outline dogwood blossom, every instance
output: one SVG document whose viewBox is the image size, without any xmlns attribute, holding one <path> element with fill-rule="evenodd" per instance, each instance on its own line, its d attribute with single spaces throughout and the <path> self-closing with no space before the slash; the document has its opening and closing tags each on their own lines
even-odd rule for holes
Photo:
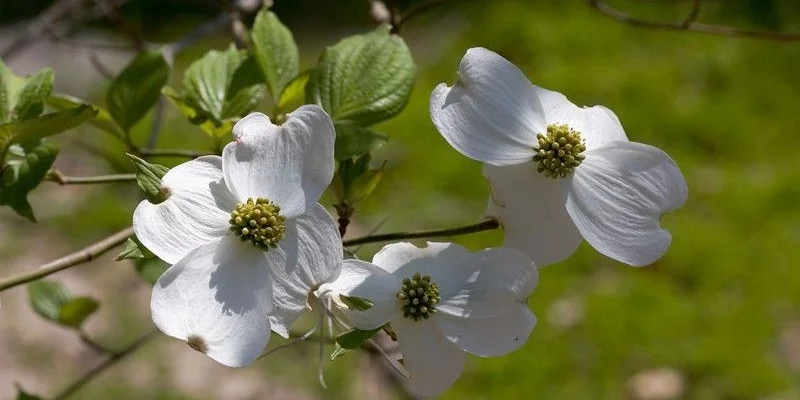
<svg viewBox="0 0 800 400">
<path fill-rule="evenodd" d="M 340 305 L 349 321 L 359 329 L 366 330 L 379 328 L 389 324 L 396 335 L 404 366 L 409 372 L 409 390 L 423 396 L 435 396 L 450 387 L 462 373 L 467 352 L 485 357 L 507 354 L 525 344 L 537 320 L 527 307 L 527 299 L 536 285 L 538 277 L 536 268 L 524 254 L 513 249 L 501 248 L 489 249 L 473 253 L 455 244 L 429 242 L 427 247 L 419 248 L 409 243 L 398 243 L 387 245 L 375 255 L 371 263 L 351 259 L 345 260 L 341 273 L 335 281 L 322 285 L 317 292 L 321 297 L 329 296 Z M 368 300 L 373 306 L 362 311 L 346 307 L 348 296 Z"/>
<path fill-rule="evenodd" d="M 166 334 L 186 341 L 193 348 L 228 366 L 245 366 L 257 358 L 269 340 L 270 328 L 287 337 L 288 327 L 306 307 L 308 293 L 338 274 L 342 258 L 341 244 L 335 221 L 317 201 L 332 179 L 334 130 L 329 116 L 318 106 L 302 106 L 289 115 L 284 125 L 276 126 L 264 114 L 254 113 L 242 119 L 233 128 L 234 141 L 225 147 L 222 156 L 205 156 L 172 168 L 162 179 L 162 189 L 169 197 L 158 205 L 143 200 L 134 211 L 133 225 L 137 238 L 158 257 L 173 265 L 160 277 L 153 290 L 151 302 L 152 317 L 156 325 Z"/>
<path fill-rule="evenodd" d="M 462 154 L 484 163 L 484 173 L 493 189 L 486 213 L 499 219 L 505 231 L 505 245 L 523 251 L 540 266 L 564 260 L 575 251 L 583 238 L 602 254 L 634 266 L 647 265 L 660 258 L 670 246 L 671 234 L 660 227 L 660 217 L 666 212 L 682 206 L 687 198 L 687 184 L 676 164 L 667 154 L 655 147 L 629 141 L 616 115 L 604 106 L 578 107 L 561 94 L 532 85 L 517 67 L 499 55 L 484 48 L 474 48 L 467 51 L 460 64 L 457 83 L 451 87 L 441 83 L 431 94 L 430 111 L 433 122 L 445 139 Z"/>
</svg>

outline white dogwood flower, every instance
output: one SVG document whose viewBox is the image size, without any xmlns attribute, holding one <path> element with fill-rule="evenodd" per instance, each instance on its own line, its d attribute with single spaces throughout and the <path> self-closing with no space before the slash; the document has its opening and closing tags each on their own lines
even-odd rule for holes
<svg viewBox="0 0 800 400">
<path fill-rule="evenodd" d="M 353 325 L 362 330 L 377 329 L 389 323 L 396 334 L 404 365 L 409 374 L 408 388 L 419 395 L 434 396 L 449 388 L 462 373 L 467 352 L 484 357 L 504 355 L 522 346 L 527 340 L 537 320 L 525 304 L 536 285 L 538 277 L 536 268 L 524 254 L 513 249 L 497 248 L 471 253 L 466 249 L 453 243 L 428 243 L 427 247 L 419 248 L 409 243 L 388 244 L 374 256 L 372 263 L 356 260 L 345 260 L 341 273 L 335 281 L 322 285 L 318 291 L 320 296 L 330 296 L 341 306 L 345 315 Z M 341 295 L 368 300 L 373 306 L 363 311 L 348 308 Z"/>
<path fill-rule="evenodd" d="M 431 117 L 438 130 L 453 147 L 466 156 L 485 163 L 484 171 L 493 191 L 486 212 L 500 221 L 505 231 L 505 245 L 523 251 L 540 266 L 564 260 L 575 251 L 583 238 L 602 254 L 634 266 L 647 265 L 660 258 L 670 246 L 671 234 L 660 227 L 660 217 L 666 212 L 682 206 L 687 198 L 687 184 L 676 164 L 667 154 L 655 147 L 629 141 L 618 119 L 613 112 L 601 106 L 579 108 L 560 94 L 532 85 L 517 67 L 499 55 L 483 48 L 474 48 L 467 51 L 460 64 L 457 83 L 451 87 L 441 83 L 432 93 L 430 103 Z"/>
<path fill-rule="evenodd" d="M 162 179 L 162 189 L 169 197 L 158 205 L 143 200 L 135 210 L 133 224 L 137 238 L 158 257 L 173 265 L 160 277 L 153 290 L 151 301 L 152 319 L 164 333 L 186 341 L 193 348 L 228 366 L 244 366 L 255 360 L 267 344 L 271 329 L 286 336 L 288 327 L 306 307 L 309 292 L 338 275 L 342 257 L 341 240 L 334 220 L 317 201 L 332 179 L 334 131 L 330 117 L 318 106 L 302 106 L 289 115 L 284 125 L 276 126 L 263 114 L 253 113 L 239 121 L 233 128 L 234 141 L 225 147 L 222 156 L 205 156 L 172 168 Z"/>
</svg>

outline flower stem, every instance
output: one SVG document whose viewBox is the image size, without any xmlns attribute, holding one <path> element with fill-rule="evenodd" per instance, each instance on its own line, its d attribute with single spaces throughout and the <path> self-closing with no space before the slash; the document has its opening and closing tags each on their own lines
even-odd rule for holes
<svg viewBox="0 0 800 400">
<path fill-rule="evenodd" d="M 79 184 L 95 184 L 104 183 L 125 182 L 136 181 L 136 174 L 117 174 L 81 177 L 76 177 L 66 176 L 56 169 L 51 169 L 45 177 L 45 179 L 62 185 Z"/>
<path fill-rule="evenodd" d="M 51 398 L 54 400 L 61 400 L 70 396 L 80 389 L 104 371 L 134 352 L 150 340 L 156 337 L 158 330 L 154 328 L 149 332 L 141 336 L 124 348 L 111 354 L 101 363 L 87 372 L 76 380 L 66 388 Z"/>
<path fill-rule="evenodd" d="M 475 224 L 452 228 L 429 230 L 410 232 L 399 232 L 361 237 L 343 241 L 343 246 L 348 247 L 363 244 L 396 240 L 448 236 L 454 236 L 467 234 L 496 229 L 500 227 L 499 221 L 493 219 L 488 219 Z"/>
<path fill-rule="evenodd" d="M 102 240 L 83 249 L 53 261 L 31 271 L 23 273 L 19 275 L 0 280 L 0 291 L 33 281 L 76 265 L 91 261 L 101 255 L 126 241 L 133 233 L 132 227 L 128 227 Z"/>
</svg>

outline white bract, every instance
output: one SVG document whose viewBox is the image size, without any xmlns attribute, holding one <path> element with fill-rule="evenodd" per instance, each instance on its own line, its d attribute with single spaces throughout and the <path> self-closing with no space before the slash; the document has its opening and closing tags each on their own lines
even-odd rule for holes
<svg viewBox="0 0 800 400">
<path fill-rule="evenodd" d="M 527 300 L 537 283 L 537 269 L 525 255 L 513 249 L 498 248 L 472 253 L 460 246 L 449 243 L 430 243 L 423 249 L 408 243 L 394 243 L 386 246 L 374 256 L 372 263 L 355 260 L 345 260 L 341 273 L 335 281 L 322 285 L 318 291 L 320 296 L 331 296 L 342 308 L 349 321 L 360 330 L 378 329 L 388 323 L 396 334 L 404 365 L 409 374 L 409 390 L 424 396 L 435 396 L 450 387 L 463 371 L 466 352 L 485 357 L 502 355 L 517 349 L 525 343 L 537 321 L 527 307 Z M 362 311 L 347 308 L 346 303 L 340 296 L 356 297 L 370 301 L 373 306 Z"/>
<path fill-rule="evenodd" d="M 667 154 L 655 147 L 629 141 L 618 119 L 612 111 L 601 106 L 579 108 L 561 94 L 532 85 L 517 67 L 499 55 L 483 48 L 474 48 L 467 51 L 460 64 L 457 83 L 451 87 L 441 83 L 431 94 L 430 111 L 434 124 L 447 141 L 462 154 L 485 163 L 484 172 L 493 190 L 486 212 L 500 221 L 505 231 L 505 245 L 523 251 L 540 266 L 564 260 L 575 251 L 583 238 L 601 253 L 630 265 L 640 266 L 652 263 L 666 253 L 672 236 L 660 226 L 660 217 L 666 212 L 682 206 L 687 199 L 687 185 L 677 165 Z"/>
<path fill-rule="evenodd" d="M 341 243 L 335 221 L 317 201 L 332 179 L 334 131 L 330 117 L 318 106 L 304 106 L 289 115 L 284 125 L 276 126 L 263 114 L 253 113 L 239 121 L 233 128 L 234 141 L 225 147 L 222 156 L 205 156 L 172 168 L 162 179 L 162 189 L 170 196 L 158 205 L 143 200 L 134 211 L 133 225 L 137 238 L 158 257 L 173 265 L 160 277 L 153 290 L 151 302 L 152 319 L 164 333 L 186 341 L 193 348 L 228 366 L 244 366 L 255 360 L 267 344 L 271 330 L 288 337 L 288 327 L 307 306 L 308 293 L 338 274 L 342 258 Z"/>
</svg>

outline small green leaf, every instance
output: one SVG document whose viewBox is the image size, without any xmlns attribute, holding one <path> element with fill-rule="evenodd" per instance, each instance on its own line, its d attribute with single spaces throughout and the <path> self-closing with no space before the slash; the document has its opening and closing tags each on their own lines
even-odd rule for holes
<svg viewBox="0 0 800 400">
<path fill-rule="evenodd" d="M 186 117 L 190 123 L 197 125 L 207 134 L 212 137 L 220 137 L 230 133 L 232 131 L 233 121 L 228 120 L 224 121 L 219 125 L 215 125 L 213 121 L 207 118 L 205 113 L 191 104 L 182 96 L 176 93 L 175 90 L 166 85 L 162 90 L 162 94 L 178 109 L 180 113 Z"/>
<path fill-rule="evenodd" d="M 92 298 L 88 297 L 76 297 L 71 299 L 60 307 L 58 318 L 58 322 L 64 325 L 74 327 L 79 327 L 87 317 L 96 311 L 99 306 L 98 302 Z"/>
<path fill-rule="evenodd" d="M 335 347 L 330 356 L 330 361 L 332 362 L 337 358 L 351 351 L 340 346 L 338 342 L 336 344 L 335 342 Z"/>
<path fill-rule="evenodd" d="M 0 123 L 7 122 L 12 119 L 12 111 L 15 106 L 16 105 L 19 93 L 25 85 L 26 79 L 18 76 L 0 60 Z"/>
<path fill-rule="evenodd" d="M 113 260 L 118 261 L 128 259 L 134 259 L 153 258 L 154 254 L 145 247 L 135 238 L 129 238 L 126 242 L 124 246 L 123 251 Z"/>
<path fill-rule="evenodd" d="M 161 89 L 168 81 L 170 70 L 160 51 L 144 50 L 135 57 L 110 84 L 106 97 L 107 106 L 112 117 L 125 132 L 129 132 L 133 126 L 145 116 L 149 109 L 153 107 L 158 100 Z"/>
<path fill-rule="evenodd" d="M 152 258 L 148 258 L 134 259 L 133 262 L 136 270 L 138 274 L 142 279 L 151 284 L 155 284 L 161 275 L 169 268 L 169 264 L 158 258 L 154 257 Z"/>
<path fill-rule="evenodd" d="M 14 107 L 12 114 L 14 116 L 13 120 L 22 121 L 32 118 L 38 117 L 42 112 L 44 108 L 44 101 L 51 94 L 54 77 L 53 72 L 50 68 L 46 68 L 37 72 L 30 77 L 19 93 L 17 103 Z"/>
<path fill-rule="evenodd" d="M 309 103 L 319 104 L 337 122 L 351 123 L 367 126 L 386 120 L 400 113 L 408 102 L 416 73 L 416 68 L 406 43 L 398 36 L 390 33 L 390 27 L 383 26 L 368 34 L 348 37 L 324 51 L 307 85 L 307 99 Z"/>
<path fill-rule="evenodd" d="M 276 102 L 284 87 L 298 74 L 299 66 L 299 52 L 291 32 L 278 18 L 274 13 L 263 7 L 257 15 L 251 31 L 251 39 L 253 46 L 253 52 L 264 77 L 267 89 L 272 98 Z"/>
<path fill-rule="evenodd" d="M 367 128 L 352 124 L 340 124 L 335 124 L 336 136 L 334 147 L 335 159 L 342 160 L 369 153 L 378 148 L 388 141 L 388 137 L 383 134 L 375 132 Z"/>
<path fill-rule="evenodd" d="M 373 307 L 374 303 L 367 299 L 359 297 L 351 296 L 339 295 L 341 300 L 348 308 L 356 310 L 363 311 L 367 310 Z"/>
<path fill-rule="evenodd" d="M 148 162 L 131 154 L 127 154 L 136 166 L 136 170 L 137 184 L 143 192 L 147 200 L 154 204 L 159 204 L 166 200 L 169 196 L 169 191 L 161 186 L 161 179 L 170 169 L 161 165 L 148 163 Z"/>
<path fill-rule="evenodd" d="M 61 307 L 70 301 L 70 294 L 62 285 L 54 281 L 42 280 L 31 282 L 28 286 L 28 294 L 30 302 L 36 312 L 45 318 L 54 321 L 58 321 Z"/>
<path fill-rule="evenodd" d="M 9 205 L 19 214 L 35 223 L 36 220 L 30 205 L 27 200 L 27 195 L 41 183 L 55 160 L 59 149 L 49 143 L 42 143 L 26 152 L 24 158 L 10 162 L 8 166 L 2 173 L 2 183 L 0 183 L 0 205 Z"/>
<path fill-rule="evenodd" d="M 310 71 L 305 71 L 292 80 L 282 91 L 276 106 L 276 113 L 279 114 L 289 112 L 304 104 L 305 102 L 305 88 L 310 76 Z"/>
<path fill-rule="evenodd" d="M 361 201 L 370 195 L 377 186 L 383 177 L 384 173 L 385 163 L 379 168 L 371 169 L 355 179 L 351 185 L 350 189 L 346 196 L 347 202 L 352 205 Z"/>
<path fill-rule="evenodd" d="M 339 335 L 336 339 L 336 343 L 344 349 L 351 350 L 359 348 L 362 344 L 364 342 L 373 337 L 376 333 L 382 329 L 381 327 L 371 330 L 366 330 L 354 329 Z"/>
<path fill-rule="evenodd" d="M 341 202 L 347 202 L 352 185 L 357 178 L 366 173 L 369 169 L 369 162 L 372 156 L 368 153 L 355 159 L 345 159 L 338 162 L 339 165 L 333 179 L 333 188 L 337 199 Z"/>
<path fill-rule="evenodd" d="M 232 45 L 224 52 L 213 50 L 209 51 L 201 58 L 190 65 L 185 72 L 182 85 L 184 93 L 183 98 L 191 107 L 203 112 L 203 117 L 211 119 L 218 127 L 225 119 L 240 117 L 254 109 L 261 102 L 267 87 L 262 83 L 262 75 L 255 60 L 243 51 L 239 51 Z"/>
<path fill-rule="evenodd" d="M 91 105 L 98 112 L 94 117 L 86 122 L 101 130 L 120 138 L 124 137 L 122 133 L 107 110 Z M 52 94 L 47 98 L 46 103 L 55 110 L 63 110 L 78 107 L 89 103 L 87 102 L 72 96 L 64 94 Z"/>
</svg>

